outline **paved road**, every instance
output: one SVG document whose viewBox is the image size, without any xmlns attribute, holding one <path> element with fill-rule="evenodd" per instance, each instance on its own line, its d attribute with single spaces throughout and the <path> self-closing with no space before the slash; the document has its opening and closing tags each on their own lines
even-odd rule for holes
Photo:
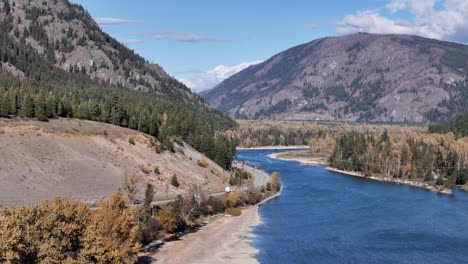
<svg viewBox="0 0 468 264">
<path fill-rule="evenodd" d="M 235 162 L 232 166 L 239 169 L 243 169 L 248 172 L 254 176 L 253 186 L 255 187 L 259 188 L 267 184 L 267 183 L 269 179 L 269 174 L 262 170 L 256 169 L 252 167 Z M 171 199 L 169 200 L 155 201 L 151 204 L 154 206 L 158 206 L 165 205 L 175 200 Z M 223 196 L 226 192 L 220 192 L 216 193 L 210 194 L 210 196 L 217 197 Z M 245 190 L 249 189 L 253 185 L 244 185 L 246 186 L 242 186 L 241 190 Z"/>
<path fill-rule="evenodd" d="M 233 167 L 240 169 L 243 169 L 254 176 L 253 186 L 258 188 L 262 186 L 266 185 L 269 179 L 269 174 L 262 170 L 256 169 L 252 167 L 235 162 L 234 164 L 233 162 Z"/>
</svg>

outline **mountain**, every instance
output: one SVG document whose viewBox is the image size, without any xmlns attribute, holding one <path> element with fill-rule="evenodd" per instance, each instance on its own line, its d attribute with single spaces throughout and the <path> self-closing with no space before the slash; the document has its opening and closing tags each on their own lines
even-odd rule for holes
<svg viewBox="0 0 468 264">
<path fill-rule="evenodd" d="M 208 103 L 233 117 L 240 119 L 326 120 L 363 121 L 380 122 L 422 122 L 443 120 L 455 117 L 468 109 L 468 46 L 460 44 L 407 35 L 376 35 L 359 33 L 345 36 L 324 38 L 291 48 L 274 56 L 261 64 L 254 65 L 225 80 L 212 89 L 202 94 Z"/>
<path fill-rule="evenodd" d="M 63 0 L 30 1 L 26 0 L 2 0 L 2 14 L 1 19 L 3 30 L 18 42 L 30 46 L 42 56 L 46 58 L 56 66 L 66 71 L 84 73 L 93 79 L 133 89 L 146 91 L 153 90 L 162 90 L 169 88 L 184 90 L 188 93 L 188 89 L 168 76 L 166 72 L 158 65 L 150 63 L 105 33 L 82 6 Z M 22 69 L 15 69 L 15 64 L 8 70 L 15 71 Z"/>
<path fill-rule="evenodd" d="M 170 76 L 158 65 L 149 62 L 104 32 L 83 7 L 65 0 L 45 0 L 41 1 L 19 0 L 0 0 L 0 72 L 8 76 L 13 76 L 21 80 L 30 80 L 49 84 L 53 82 L 63 86 L 82 85 L 93 85 L 117 87 L 143 92 L 167 101 L 173 104 L 183 105 L 204 118 L 209 123 L 231 127 L 236 124 L 207 105 L 200 96 L 193 93 L 183 84 Z"/>
<path fill-rule="evenodd" d="M 91 17 L 81 6 L 70 3 L 66 0 L 48 0 L 40 1 L 18 0 L 0 0 L 0 118 L 25 117 L 45 121 L 58 118 L 77 118 L 107 123 L 139 131 L 157 138 L 159 151 L 168 150 L 174 151 L 173 142 L 186 142 L 209 158 L 214 160 L 225 169 L 230 169 L 236 144 L 218 133 L 217 131 L 236 127 L 235 121 L 206 104 L 201 97 L 193 93 L 184 85 L 166 74 L 162 68 L 147 61 L 102 31 Z"/>
</svg>

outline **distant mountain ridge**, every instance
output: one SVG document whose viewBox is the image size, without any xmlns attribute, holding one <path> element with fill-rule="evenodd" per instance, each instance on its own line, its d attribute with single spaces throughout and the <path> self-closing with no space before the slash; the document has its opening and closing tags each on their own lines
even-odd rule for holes
<svg viewBox="0 0 468 264">
<path fill-rule="evenodd" d="M 328 120 L 387 122 L 423 122 L 450 119 L 468 110 L 468 46 L 460 44 L 407 35 L 379 35 L 359 33 L 340 37 L 327 37 L 294 47 L 278 54 L 263 63 L 251 66 L 222 82 L 212 89 L 201 94 L 211 105 L 237 119 Z"/>
</svg>

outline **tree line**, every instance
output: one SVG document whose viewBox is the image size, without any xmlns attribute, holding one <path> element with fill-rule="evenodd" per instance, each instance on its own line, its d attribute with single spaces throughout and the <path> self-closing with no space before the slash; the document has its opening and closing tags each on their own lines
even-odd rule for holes
<svg viewBox="0 0 468 264">
<path fill-rule="evenodd" d="M 446 133 L 451 132 L 458 136 L 464 137 L 468 136 L 468 114 L 464 114 L 451 121 L 439 123 L 437 124 L 433 124 L 429 126 L 429 132 L 434 133 Z"/>
<path fill-rule="evenodd" d="M 438 135 L 424 134 L 410 136 L 401 134 L 390 135 L 385 132 L 377 136 L 354 132 L 348 132 L 337 137 L 334 147 L 329 159 L 331 166 L 341 170 L 362 172 L 366 176 L 378 175 L 397 179 L 420 180 L 438 185 L 444 185 L 450 189 L 457 185 L 465 185 L 468 180 L 468 138 L 456 139 L 453 134 Z"/>
<path fill-rule="evenodd" d="M 235 121 L 206 105 L 200 97 L 189 92 L 187 88 L 171 78 L 159 79 L 159 88 L 147 92 L 130 90 L 125 87 L 111 85 L 107 82 L 101 82 L 90 79 L 86 72 L 80 71 L 67 72 L 55 66 L 53 59 L 40 55 L 37 51 L 24 41 L 16 41 L 8 34 L 12 29 L 10 21 L 0 24 L 0 60 L 11 67 L 17 76 L 8 76 L 11 69 L 0 69 L 0 117 L 22 116 L 45 121 L 51 118 L 63 117 L 84 119 L 108 123 L 134 129 L 157 137 L 167 148 L 171 148 L 171 140 L 180 139 L 192 145 L 201 152 L 224 168 L 228 168 L 234 156 L 235 143 L 215 131 L 236 127 Z M 121 46 L 116 45 L 123 54 L 124 61 L 129 57 L 142 68 L 144 60 Z M 9 1 L 3 1 L 5 8 L 6 20 L 11 20 Z M 39 12 L 29 8 L 28 16 L 37 17 Z"/>
<path fill-rule="evenodd" d="M 160 140 L 166 148 L 172 149 L 172 141 L 179 139 L 188 143 L 224 168 L 228 169 L 234 157 L 235 143 L 216 131 L 211 125 L 184 107 L 176 104 L 170 104 L 153 96 L 148 96 L 141 93 L 123 90 L 104 89 L 100 87 L 69 87 L 63 88 L 16 81 L 0 76 L 0 117 L 21 116 L 46 121 L 51 118 L 76 118 L 108 123 L 140 131 L 154 136 Z"/>
<path fill-rule="evenodd" d="M 468 137 L 463 137 L 463 131 L 468 123 L 465 115 L 453 121 L 428 127 L 420 126 L 365 124 L 350 124 L 329 122 L 325 123 L 313 122 L 287 122 L 241 121 L 239 130 L 225 132 L 230 136 L 236 138 L 241 146 L 246 147 L 268 145 L 288 145 L 289 141 L 283 139 L 294 137 L 293 144 L 304 142 L 310 146 L 310 155 L 321 158 L 333 167 L 341 170 L 361 172 L 364 176 L 377 176 L 397 179 L 421 181 L 450 188 L 456 185 L 465 185 L 468 180 Z M 445 134 L 438 134 L 433 132 L 445 132 Z"/>
</svg>

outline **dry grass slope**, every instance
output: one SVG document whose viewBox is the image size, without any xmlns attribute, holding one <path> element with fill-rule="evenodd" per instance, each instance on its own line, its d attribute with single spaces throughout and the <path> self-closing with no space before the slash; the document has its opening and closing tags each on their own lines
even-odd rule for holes
<svg viewBox="0 0 468 264">
<path fill-rule="evenodd" d="M 50 199 L 57 196 L 68 197 L 90 203 L 95 203 L 119 190 L 122 172 L 129 171 L 141 174 L 142 178 L 140 185 L 141 190 L 138 195 L 142 197 L 144 184 L 150 181 L 156 188 L 155 200 L 164 200 L 173 198 L 178 194 L 186 192 L 192 184 L 204 185 L 212 192 L 222 192 L 226 181 L 229 179 L 229 174 L 216 166 L 212 161 L 206 169 L 197 165 L 196 151 L 188 146 L 177 148 L 176 153 L 165 152 L 157 154 L 151 143 L 152 137 L 129 129 L 96 122 L 72 119 L 57 119 L 46 123 L 37 121 L 13 119 L 0 119 L 0 204 L 32 204 L 44 199 Z M 177 189 L 170 184 L 170 179 L 175 173 L 181 186 Z M 156 165 L 159 169 L 159 175 L 153 171 Z M 128 143 L 131 137 L 136 145 Z M 183 153 L 194 153 L 189 156 Z"/>
</svg>

